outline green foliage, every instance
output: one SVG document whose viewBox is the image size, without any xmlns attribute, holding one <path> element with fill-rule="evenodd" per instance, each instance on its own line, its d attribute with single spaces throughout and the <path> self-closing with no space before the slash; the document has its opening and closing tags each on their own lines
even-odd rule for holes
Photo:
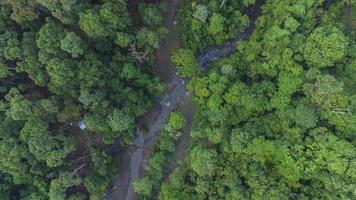
<svg viewBox="0 0 356 200">
<path fill-rule="evenodd" d="M 8 174 L 12 177 L 12 181 L 16 184 L 23 184 L 28 183 L 31 179 L 31 175 L 27 173 L 29 167 L 29 163 L 22 161 L 28 159 L 26 158 L 31 158 L 31 156 L 27 151 L 26 153 L 27 148 L 22 145 L 20 141 L 19 141 L 14 138 L 6 138 L 8 139 L 3 139 L 0 143 L 1 157 L 0 161 L 1 171 L 4 173 Z"/>
<path fill-rule="evenodd" d="M 163 17 L 162 13 L 164 13 L 164 9 L 165 5 L 164 3 L 160 3 L 159 5 L 151 3 L 149 4 L 144 4 L 140 3 L 139 6 L 139 11 L 142 17 L 143 22 L 145 26 L 151 29 L 157 28 L 162 26 L 163 21 Z"/>
<path fill-rule="evenodd" d="M 80 14 L 80 22 L 79 20 L 80 27 L 83 31 L 87 33 L 90 37 L 95 37 L 93 38 L 99 37 L 103 37 L 108 36 L 109 33 L 107 29 L 106 31 L 106 26 L 102 23 L 99 15 L 93 10 L 87 10 L 87 11 Z"/>
<path fill-rule="evenodd" d="M 224 17 L 217 13 L 213 13 L 213 14 L 210 18 L 210 22 L 208 28 L 207 27 L 207 32 L 213 36 L 216 43 L 217 44 L 222 44 L 223 42 L 226 38 L 226 34 L 224 31 L 224 24 L 226 20 Z"/>
<path fill-rule="evenodd" d="M 167 123 L 165 128 L 161 129 L 159 134 L 155 143 L 155 147 L 153 151 L 150 156 L 149 163 L 149 168 L 147 174 L 143 177 L 135 181 L 133 185 L 135 192 L 139 193 L 142 197 L 147 198 L 153 197 L 159 190 L 159 186 L 162 184 L 164 176 L 166 172 L 166 168 L 171 160 L 170 158 L 175 149 L 175 145 L 181 134 L 177 134 L 183 127 L 185 123 L 185 119 L 182 113 L 178 111 L 174 111 L 176 112 L 171 112 Z"/>
<path fill-rule="evenodd" d="M 188 77 L 194 75 L 196 70 L 197 65 L 196 65 L 194 52 L 190 50 L 186 49 L 180 49 L 175 52 L 174 53 L 171 58 L 172 58 L 172 62 L 176 65 L 178 73 L 182 76 L 184 77 Z"/>
<path fill-rule="evenodd" d="M 212 17 L 211 15 L 209 26 L 207 30 L 208 32 L 209 33 L 213 35 L 217 35 L 223 32 L 224 30 L 224 20 L 225 20 L 220 14 L 214 13 L 213 13 Z"/>
<path fill-rule="evenodd" d="M 313 108 L 301 104 L 297 106 L 295 110 L 295 122 L 297 126 L 305 128 L 312 128 L 316 126 L 318 119 Z"/>
<path fill-rule="evenodd" d="M 69 34 L 68 32 L 61 42 L 61 49 L 69 53 L 74 57 L 79 57 L 77 56 L 83 55 L 84 51 L 84 46 L 82 42 L 80 37 L 76 36 L 75 33 L 71 32 Z"/>
<path fill-rule="evenodd" d="M 17 38 L 17 34 L 13 32 L 6 32 L 0 35 L 0 58 L 2 57 L 5 59 L 10 60 L 14 60 L 19 58 L 21 54 L 21 51 L 19 45 L 20 44 L 18 39 Z"/>
<path fill-rule="evenodd" d="M 67 195 L 65 194 L 65 190 L 70 187 L 72 186 L 79 185 L 81 181 L 80 180 L 80 179 L 73 176 L 74 175 L 68 172 L 64 172 L 60 174 L 58 178 L 51 181 L 49 192 L 49 199 L 52 200 L 65 200 Z"/>
<path fill-rule="evenodd" d="M 195 18 L 199 20 L 203 23 L 205 23 L 208 18 L 209 14 L 209 11 L 207 6 L 205 5 L 197 5 L 195 9 L 196 9 L 193 15 Z"/>
<path fill-rule="evenodd" d="M 176 131 L 177 131 L 183 128 L 184 125 L 186 121 L 182 113 L 180 112 L 172 112 L 169 117 L 167 125 L 168 125 L 168 127 Z"/>
<path fill-rule="evenodd" d="M 306 60 L 310 65 L 315 67 L 322 68 L 335 65 L 334 64 L 338 61 L 342 60 L 345 55 L 347 45 L 347 41 L 341 30 L 333 26 L 327 26 L 323 27 L 317 27 L 309 36 L 307 40 L 304 52 L 304 56 Z"/>
<path fill-rule="evenodd" d="M 201 147 L 197 147 L 193 149 L 192 148 L 189 159 L 192 170 L 200 176 L 205 177 L 213 176 L 217 167 L 217 163 L 218 155 L 215 150 L 211 149 L 205 149 Z"/>
<path fill-rule="evenodd" d="M 126 131 L 131 128 L 133 127 L 134 121 L 133 117 L 130 116 L 129 113 L 128 113 L 123 110 L 115 110 L 110 114 L 108 118 L 109 122 L 108 123 L 111 128 L 114 132 L 121 132 Z"/>
<path fill-rule="evenodd" d="M 90 199 L 100 199 L 107 188 L 109 183 L 110 177 L 113 175 L 111 174 L 116 172 L 115 165 L 112 158 L 109 156 L 104 152 L 97 151 L 92 153 L 92 158 L 91 163 L 93 166 L 93 170 L 91 174 L 84 179 L 84 185 L 87 190 L 90 194 Z"/>
<path fill-rule="evenodd" d="M 143 23 L 131 23 L 131 16 L 128 12 L 128 0 L 87 1 L 83 0 L 6 0 L 0 2 L 0 90 L 1 94 L 0 105 L 0 199 L 44 200 L 49 199 L 57 200 L 64 199 L 74 200 L 101 199 L 116 171 L 115 161 L 111 156 L 106 154 L 110 144 L 120 140 L 126 143 L 133 143 L 136 118 L 144 114 L 152 104 L 153 97 L 158 96 L 165 88 L 158 77 L 152 73 L 153 55 L 164 32 L 162 28 L 164 9 L 164 4 L 158 3 L 150 4 L 142 3 L 139 9 L 144 19 L 140 19 Z M 86 126 L 84 130 L 79 129 L 78 125 L 83 119 Z M 171 140 L 165 138 L 162 150 Z M 135 55 L 144 55 L 145 59 L 141 60 Z"/>
<path fill-rule="evenodd" d="M 81 0 L 73 1 L 50 0 L 49 0 L 36 0 L 36 1 L 39 5 L 44 7 L 48 9 L 53 17 L 57 18 L 61 23 L 68 24 L 76 22 L 78 17 L 78 13 L 83 10 L 86 6 L 88 6 L 86 2 Z"/>
<path fill-rule="evenodd" d="M 65 35 L 65 34 L 62 28 L 56 24 L 52 20 L 48 20 L 48 22 L 44 25 L 40 29 L 37 34 L 37 38 L 36 43 L 39 48 L 45 53 L 57 55 L 59 54 L 61 43 L 60 41 L 64 39 Z M 41 60 L 43 62 L 47 60 Z"/>
<path fill-rule="evenodd" d="M 109 128 L 105 121 L 100 115 L 96 114 L 86 114 L 84 120 L 85 118 L 85 123 L 89 130 L 93 131 L 94 132 L 107 132 Z"/>
<path fill-rule="evenodd" d="M 195 74 L 188 85 L 197 106 L 190 148 L 186 159 L 170 177 L 169 181 L 161 186 L 160 199 L 323 199 L 355 199 L 354 157 L 356 153 L 355 142 L 355 112 L 354 105 L 355 91 L 353 87 L 355 79 L 354 72 L 354 44 L 355 37 L 341 20 L 345 8 L 342 2 L 329 2 L 306 0 L 298 1 L 284 0 L 282 1 L 265 1 L 250 37 L 245 40 L 237 42 L 237 49 L 235 53 L 214 63 L 213 67 L 205 73 Z M 216 44 L 224 42 L 239 31 L 229 23 L 246 10 L 244 6 L 256 1 L 225 1 L 221 7 L 219 2 L 206 0 L 198 3 L 206 5 L 212 13 L 207 26 L 195 18 L 189 17 L 195 10 L 189 10 L 191 6 L 182 6 L 180 20 L 182 31 L 183 48 L 196 52 L 201 52 L 201 45 L 197 43 Z M 235 22 L 241 29 L 243 15 L 240 15 L 240 22 Z M 255 17 L 257 8 L 253 8 L 250 16 Z"/>
<path fill-rule="evenodd" d="M 172 112 L 165 127 L 161 129 L 150 152 L 146 175 L 134 183 L 134 189 L 144 199 L 157 197 L 164 200 L 195 199 L 355 199 L 356 165 L 356 114 L 355 37 L 353 13 L 355 3 L 351 1 L 294 0 L 264 1 L 247 0 L 231 1 L 201 0 L 202 1 L 180 1 L 177 23 L 169 24 L 170 31 L 180 33 L 180 48 L 171 57 L 179 75 L 191 78 L 188 87 L 196 104 L 197 112 L 186 159 L 180 162 L 168 181 L 162 185 L 176 145 L 186 120 L 181 112 Z M 175 6 L 162 1 L 138 2 L 119 0 L 87 1 L 83 0 L 4 0 L 0 4 L 0 199 L 43 200 L 67 200 L 101 199 L 118 168 L 110 144 L 116 142 L 133 143 L 136 119 L 147 111 L 153 101 L 165 88 L 154 72 L 154 53 L 166 31 L 162 26 L 166 21 L 164 14 Z M 215 63 L 207 73 L 197 73 L 196 56 L 215 46 L 241 37 L 236 52 Z M 256 2 L 264 4 L 260 12 L 256 7 L 248 8 Z M 83 131 L 76 126 L 83 119 L 86 127 Z M 258 18 L 252 26 L 247 16 Z M 172 13 L 168 12 L 169 22 Z"/>
<path fill-rule="evenodd" d="M 248 6 L 254 4 L 256 0 L 244 0 L 242 1 L 243 5 Z"/>
<path fill-rule="evenodd" d="M 188 2 L 180 4 L 183 8 L 179 9 L 178 20 L 178 28 L 184 48 L 193 50 L 194 53 L 203 52 L 208 47 L 212 45 L 221 45 L 225 40 L 235 38 L 238 32 L 243 31 L 248 25 L 249 21 L 244 10 L 248 3 L 247 1 L 245 5 L 240 1 L 219 1 L 205 0 L 203 1 L 188 3 Z"/>
<path fill-rule="evenodd" d="M 79 14 L 79 23 L 80 27 L 84 32 L 88 34 L 89 37 L 96 38 L 102 38 L 110 36 L 117 31 L 123 30 L 129 25 L 130 21 L 126 8 L 126 4 L 127 4 L 125 0 L 117 0 L 115 1 L 107 1 L 97 9 L 89 9 Z"/>
<path fill-rule="evenodd" d="M 31 102 L 23 97 L 23 95 L 21 95 L 18 89 L 14 88 L 12 88 L 9 92 L 6 97 L 6 100 L 10 102 L 9 103 L 10 109 L 7 110 L 7 113 L 12 119 L 17 120 L 25 120 L 29 118 L 32 114 L 32 107 Z"/>
<path fill-rule="evenodd" d="M 140 194 L 144 196 L 149 196 L 147 197 L 151 196 L 152 188 L 152 184 L 150 179 L 148 178 L 150 177 L 144 177 L 146 178 L 138 179 L 140 180 L 134 182 L 133 186 L 135 191 Z"/>
<path fill-rule="evenodd" d="M 311 83 L 306 83 L 304 86 L 305 93 L 309 96 L 311 101 L 314 105 L 326 108 L 334 108 L 338 107 L 338 105 L 344 101 L 344 97 L 342 96 L 343 92 L 343 84 L 342 82 L 338 82 L 332 75 L 326 74 L 328 75 L 320 75 L 315 77 L 316 80 Z"/>
<path fill-rule="evenodd" d="M 73 67 L 75 71 L 75 65 L 74 67 L 70 61 L 71 60 L 65 60 L 56 58 L 52 58 L 54 59 L 49 60 L 46 66 L 46 69 L 48 74 L 50 78 L 50 87 L 53 87 L 53 91 L 61 90 L 62 87 L 66 85 L 69 86 L 71 81 L 74 77 L 75 73 L 74 75 L 73 69 Z M 69 88 L 71 87 L 67 88 L 65 89 L 71 89 Z"/>
<path fill-rule="evenodd" d="M 33 32 L 25 32 L 24 31 L 21 45 L 23 60 L 17 63 L 16 71 L 21 72 L 26 72 L 29 76 L 36 84 L 40 86 L 44 86 L 47 82 L 48 80 L 48 76 L 45 70 L 45 68 L 40 62 L 38 59 L 38 52 L 39 50 L 36 44 L 36 34 Z"/>
<path fill-rule="evenodd" d="M 131 40 L 131 35 L 128 34 L 123 32 L 118 32 L 116 35 L 117 38 L 115 42 L 117 42 L 115 43 L 121 47 L 128 47 L 129 44 Z"/>
<path fill-rule="evenodd" d="M 140 48 L 143 48 L 150 47 L 150 49 L 153 49 L 158 48 L 159 43 L 158 36 L 155 32 L 151 31 L 150 30 L 146 28 L 143 28 L 139 30 L 136 37 L 137 42 L 137 46 Z"/>
<path fill-rule="evenodd" d="M 34 20 L 38 18 L 38 16 L 39 12 L 37 11 L 35 7 L 36 5 L 36 1 L 34 0 L 24 0 L 26 1 L 18 0 L 7 0 L 7 1 L 11 6 L 12 10 L 11 17 L 12 19 L 19 23 L 29 22 Z"/>
<path fill-rule="evenodd" d="M 3 77 L 4 78 L 11 75 L 11 71 L 9 69 L 6 64 L 0 61 L 0 77 Z"/>
</svg>

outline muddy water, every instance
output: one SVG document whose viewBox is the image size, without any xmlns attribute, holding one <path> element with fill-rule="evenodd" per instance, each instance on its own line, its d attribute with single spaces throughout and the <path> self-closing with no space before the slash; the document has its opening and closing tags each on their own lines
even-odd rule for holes
<svg viewBox="0 0 356 200">
<path fill-rule="evenodd" d="M 127 149 L 120 153 L 119 175 L 115 179 L 110 190 L 108 190 L 105 199 L 112 200 L 132 200 L 137 199 L 138 195 L 134 192 L 132 183 L 144 174 L 148 164 L 149 154 L 153 147 L 155 136 L 165 124 L 170 112 L 179 105 L 187 121 L 183 130 L 183 135 L 180 140 L 174 156 L 174 161 L 169 165 L 165 179 L 166 182 L 169 175 L 177 166 L 177 160 L 183 160 L 185 156 L 189 141 L 189 135 L 192 122 L 192 118 L 194 111 L 194 106 L 189 96 L 185 87 L 186 80 L 180 78 L 176 75 L 174 67 L 170 60 L 170 55 L 174 48 L 178 48 L 179 44 L 172 48 L 168 43 L 178 43 L 178 40 L 174 33 L 169 32 L 167 38 L 161 41 L 160 46 L 156 54 L 156 73 L 160 75 L 162 79 L 166 84 L 168 89 L 166 93 L 160 97 L 156 99 L 156 103 L 153 108 L 148 111 L 139 121 L 140 124 L 148 128 L 148 130 L 145 134 L 139 127 L 136 131 L 136 135 L 135 146 L 145 148 Z M 197 61 L 201 69 L 205 70 L 209 68 L 213 62 L 220 58 L 227 56 L 236 50 L 236 41 L 246 39 L 250 36 L 253 30 L 255 21 L 260 13 L 260 7 L 265 0 L 257 0 L 255 5 L 249 8 L 248 13 L 251 23 L 244 32 L 237 34 L 236 38 L 226 42 L 223 46 L 217 47 L 209 47 L 206 52 L 199 57 Z M 172 31 L 174 27 L 174 22 L 178 6 L 179 0 L 167 0 L 167 14 L 165 20 L 165 26 L 168 31 Z"/>
<path fill-rule="evenodd" d="M 156 104 L 145 115 L 140 118 L 138 123 L 142 126 L 146 127 L 148 129 L 145 133 L 138 127 L 136 131 L 136 135 L 135 146 L 145 148 L 127 149 L 120 153 L 119 173 L 106 195 L 105 199 L 112 200 L 132 200 L 137 199 L 137 195 L 133 189 L 133 182 L 143 175 L 148 165 L 149 154 L 153 147 L 155 137 L 161 128 L 163 128 L 170 113 L 178 104 L 182 107 L 192 102 L 184 100 L 185 104 L 181 104 L 183 98 L 186 99 L 187 91 L 185 87 L 185 83 L 186 81 L 178 77 L 172 64 L 170 59 L 170 55 L 173 50 L 170 44 L 176 39 L 173 32 L 169 32 L 166 38 L 160 42 L 160 47 L 156 53 L 156 60 L 155 73 L 157 73 L 166 84 L 167 88 L 166 93 L 156 99 Z M 167 12 L 164 23 L 167 30 L 172 31 L 174 27 L 174 22 L 178 6 L 179 0 L 167 0 Z M 180 47 L 176 44 L 176 48 Z"/>
<path fill-rule="evenodd" d="M 131 158 L 130 167 L 130 178 L 128 186 L 128 191 L 133 191 L 133 182 L 139 175 L 139 161 L 141 160 L 142 156 L 142 149 L 136 149 L 132 154 Z M 144 136 L 140 128 L 137 128 L 136 134 L 135 145 L 139 147 L 142 147 L 144 143 Z M 133 198 L 133 192 L 128 192 L 126 197 L 125 199 L 129 200 Z"/>
</svg>

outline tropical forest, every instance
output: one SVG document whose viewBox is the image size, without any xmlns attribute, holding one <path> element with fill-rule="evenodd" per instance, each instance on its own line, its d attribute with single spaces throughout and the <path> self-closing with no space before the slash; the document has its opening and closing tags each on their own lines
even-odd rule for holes
<svg viewBox="0 0 356 200">
<path fill-rule="evenodd" d="M 356 200 L 356 0 L 0 0 L 0 200 Z"/>
</svg>

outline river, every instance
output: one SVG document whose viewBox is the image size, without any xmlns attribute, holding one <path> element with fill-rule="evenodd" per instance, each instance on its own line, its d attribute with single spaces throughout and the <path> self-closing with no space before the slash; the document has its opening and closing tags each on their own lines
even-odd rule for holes
<svg viewBox="0 0 356 200">
<path fill-rule="evenodd" d="M 156 99 L 156 104 L 143 116 L 138 120 L 140 125 L 142 125 L 148 129 L 145 133 L 138 127 L 136 130 L 135 146 L 143 148 L 126 148 L 120 154 L 119 173 L 113 182 L 112 186 L 107 192 L 105 198 L 109 200 L 132 200 L 137 199 L 137 195 L 133 189 L 132 183 L 143 175 L 148 166 L 148 161 L 150 152 L 153 148 L 156 135 L 165 124 L 170 112 L 172 112 L 178 105 L 187 120 L 177 147 L 174 157 L 175 160 L 169 165 L 165 179 L 166 182 L 169 175 L 177 166 L 177 160 L 182 160 L 185 156 L 189 141 L 190 130 L 194 111 L 194 106 L 185 85 L 188 80 L 183 79 L 177 76 L 175 69 L 171 62 L 170 53 L 179 47 L 179 41 L 174 32 L 175 21 L 179 0 L 168 0 L 165 20 L 164 25 L 168 31 L 168 35 L 160 43 L 160 47 L 156 53 L 156 62 L 155 71 L 167 85 L 167 90 L 163 95 Z M 255 4 L 247 9 L 247 14 L 250 19 L 250 23 L 244 32 L 237 34 L 235 38 L 226 42 L 221 46 L 209 47 L 197 60 L 200 69 L 204 70 L 208 70 L 214 61 L 220 58 L 228 56 L 236 50 L 236 41 L 247 39 L 252 34 L 255 21 L 260 14 L 260 8 L 265 0 L 257 0 Z"/>
</svg>

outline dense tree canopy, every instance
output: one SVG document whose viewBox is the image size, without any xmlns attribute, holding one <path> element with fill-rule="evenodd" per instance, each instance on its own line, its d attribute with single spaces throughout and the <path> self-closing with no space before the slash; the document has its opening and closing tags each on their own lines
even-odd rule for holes
<svg viewBox="0 0 356 200">
<path fill-rule="evenodd" d="M 356 138 L 354 103 L 355 93 L 350 83 L 354 84 L 355 52 L 355 25 L 347 24 L 342 21 L 346 8 L 355 11 L 355 4 L 347 1 L 322 1 L 304 0 L 300 1 L 280 0 L 267 0 L 262 7 L 262 12 L 249 39 L 237 42 L 237 51 L 228 57 L 217 61 L 208 72 L 194 74 L 188 86 L 193 93 L 193 98 L 198 108 L 193 129 L 191 133 L 192 141 L 186 161 L 170 176 L 170 181 L 162 184 L 159 199 L 349 199 L 356 198 L 355 172 Z M 220 11 L 216 9 L 216 2 L 207 0 L 195 5 L 186 6 L 180 12 L 180 25 L 185 28 L 181 35 L 184 51 L 199 52 L 201 47 L 197 41 L 214 41 L 216 45 L 230 37 L 229 21 L 232 17 L 230 10 L 224 10 L 236 4 L 240 5 L 237 12 L 244 13 L 244 7 L 255 1 L 225 1 Z M 210 13 L 205 25 L 200 24 L 206 13 Z M 347 21 L 356 21 L 351 15 L 346 15 Z M 199 31 L 201 26 L 206 26 L 206 31 Z"/>
<path fill-rule="evenodd" d="M 319 27 L 314 30 L 308 37 L 306 42 L 306 46 L 304 52 L 304 56 L 306 60 L 310 65 L 314 65 L 321 68 L 331 66 L 336 62 L 344 58 L 346 51 L 347 41 L 341 30 L 335 27 L 331 26 L 327 26 L 323 27 Z"/>
<path fill-rule="evenodd" d="M 228 199 L 278 200 L 297 199 L 356 199 L 356 8 L 355 1 L 343 0 L 334 1 L 322 0 L 202 0 L 196 1 L 180 0 L 176 20 L 172 18 L 176 13 L 170 12 L 177 1 L 81 0 L 2 0 L 0 6 L 0 200 L 102 200 L 119 167 L 117 160 L 124 148 L 140 149 L 144 161 L 137 167 L 144 169 L 144 176 L 130 182 L 141 199 L 184 200 Z M 163 105 L 160 96 L 166 88 L 157 75 L 156 61 L 167 57 L 155 52 L 162 44 L 177 71 L 172 72 L 182 77 L 178 83 L 167 84 L 169 89 L 187 86 L 188 92 L 177 95 L 178 106 Z M 164 109 L 152 110 L 165 114 L 156 119 L 164 124 L 154 138 L 144 135 L 145 141 L 155 145 L 135 145 L 135 132 L 139 124 L 145 124 L 142 115 L 156 103 Z M 201 66 L 197 59 L 204 57 L 214 61 L 211 67 Z M 172 42 L 164 36 L 169 32 L 179 40 Z M 185 103 L 191 98 L 197 108 L 191 109 Z M 185 152 L 175 148 L 184 148 L 189 145 Z M 228 56 L 221 58 L 217 53 Z"/>
<path fill-rule="evenodd" d="M 152 72 L 152 54 L 158 46 L 158 39 L 164 32 L 161 27 L 163 7 L 142 3 L 138 14 L 149 18 L 143 25 L 133 24 L 128 9 L 128 0 L 87 1 L 83 0 L 72 1 L 50 0 L 5 0 L 0 3 L 0 75 L 1 79 L 0 140 L 0 199 L 68 200 L 101 199 L 116 170 L 113 167 L 115 163 L 108 150 L 111 144 L 119 139 L 127 143 L 132 143 L 136 118 L 144 113 L 152 104 L 153 97 L 158 96 L 165 87 Z M 77 123 L 84 123 L 86 129 L 80 130 Z M 145 59 L 138 59 L 137 55 L 145 55 Z"/>
</svg>

